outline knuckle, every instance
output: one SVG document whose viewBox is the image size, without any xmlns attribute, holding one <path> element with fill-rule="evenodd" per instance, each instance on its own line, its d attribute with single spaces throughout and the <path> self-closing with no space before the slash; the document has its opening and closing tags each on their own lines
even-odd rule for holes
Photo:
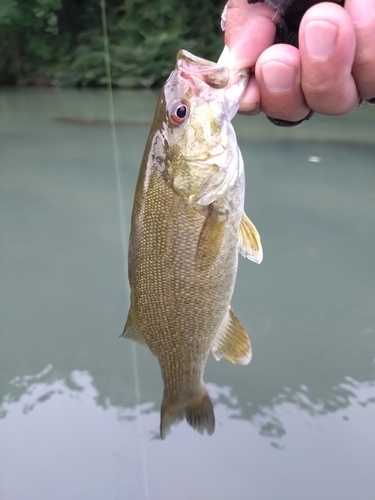
<svg viewBox="0 0 375 500">
<path fill-rule="evenodd" d="M 369 99 L 375 97 L 375 61 L 367 58 L 362 58 L 358 60 L 353 68 L 353 73 L 360 96 L 365 99 Z"/>
<path fill-rule="evenodd" d="M 307 86 L 305 93 L 305 99 L 310 108 L 319 113 L 330 115 L 337 115 L 346 113 L 352 110 L 358 104 L 358 92 L 353 77 L 349 81 L 344 84 L 333 87 L 329 85 L 321 84 L 313 87 L 313 90 Z"/>
<path fill-rule="evenodd" d="M 372 49 L 372 47 L 366 47 L 362 50 L 357 49 L 353 66 L 355 70 L 363 71 L 369 73 L 373 72 L 373 78 L 375 78 L 374 72 L 375 66 L 375 61 L 374 63 L 375 55 L 375 50 Z M 375 44 L 375 38 L 374 41 Z"/>
<path fill-rule="evenodd" d="M 375 16 L 373 23 L 364 27 L 357 27 L 356 32 L 356 37 L 357 39 L 355 55 L 352 71 L 361 97 L 368 99 L 370 93 L 374 98 L 375 90 Z"/>
<path fill-rule="evenodd" d="M 326 97 L 330 97 L 335 91 L 335 86 L 330 83 L 319 81 L 312 82 L 306 81 L 302 81 L 302 88 L 306 99 L 313 98 L 311 99 Z"/>
</svg>

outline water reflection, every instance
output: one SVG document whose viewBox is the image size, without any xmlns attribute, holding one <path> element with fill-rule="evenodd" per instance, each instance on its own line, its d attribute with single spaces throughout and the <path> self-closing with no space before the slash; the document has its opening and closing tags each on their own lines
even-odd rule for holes
<svg viewBox="0 0 375 500">
<path fill-rule="evenodd" d="M 226 425 L 229 420 L 246 420 L 259 430 L 259 435 L 270 438 L 283 438 L 286 433 L 286 423 L 280 418 L 289 412 L 305 414 L 311 417 L 323 417 L 331 413 L 339 412 L 346 415 L 342 418 L 349 419 L 347 415 L 356 407 L 366 408 L 375 405 L 375 382 L 359 382 L 351 377 L 346 377 L 344 382 L 332 388 L 330 399 L 313 402 L 309 397 L 309 388 L 302 384 L 296 392 L 287 387 L 266 406 L 256 406 L 249 401 L 245 404 L 250 411 L 245 412 L 235 394 L 235 390 L 229 386 L 221 386 L 211 383 L 206 384 L 215 407 L 219 425 Z M 67 397 L 71 399 L 91 401 L 104 411 L 110 409 L 115 412 L 116 418 L 120 421 L 132 422 L 140 418 L 147 424 L 145 428 L 145 436 L 149 438 L 159 438 L 159 410 L 155 400 L 131 406 L 113 404 L 107 395 L 100 395 L 93 378 L 88 371 L 74 370 L 66 378 L 58 379 L 53 376 L 53 367 L 50 363 L 40 373 L 33 375 L 18 376 L 9 382 L 11 391 L 3 397 L 0 403 L 0 418 L 10 417 L 12 412 L 21 412 L 26 415 L 37 408 L 40 404 L 49 402 L 52 398 L 61 397 Z"/>
<path fill-rule="evenodd" d="M 99 392 L 89 371 L 74 370 L 66 378 L 54 378 L 52 365 L 35 375 L 19 376 L 10 381 L 11 391 L 2 399 L 0 429 L 1 442 L 0 459 L 1 499 L 24 499 L 31 490 L 41 499 L 50 498 L 57 481 L 60 485 L 58 493 L 53 493 L 53 498 L 68 498 L 80 491 L 80 498 L 93 498 L 172 499 L 179 491 L 179 498 L 186 500 L 203 492 L 205 498 L 231 499 L 234 491 L 236 499 L 245 499 L 248 486 L 260 491 L 257 499 L 337 498 L 324 495 L 326 471 L 334 461 L 336 467 L 330 472 L 330 481 L 337 481 L 338 499 L 362 498 L 370 500 L 373 462 L 367 458 L 373 453 L 375 444 L 374 434 L 369 435 L 366 430 L 375 417 L 374 383 L 360 383 L 349 377 L 333 391 L 332 405 L 311 403 L 308 388 L 303 386 L 294 392 L 286 388 L 269 406 L 253 409 L 251 419 L 244 420 L 234 390 L 228 386 L 220 387 L 211 383 L 207 384 L 215 406 L 217 429 L 213 437 L 195 435 L 185 423 L 173 428 L 173 437 L 164 443 L 159 439 L 159 412 L 153 401 L 132 406 L 113 406 L 108 398 L 104 398 L 106 405 L 98 404 Z M 298 470 L 313 463 L 313 476 L 318 483 L 310 491 L 310 479 L 298 477 Z M 27 471 L 25 482 L 16 481 L 13 471 L 16 462 L 18 470 Z M 265 462 L 276 472 L 267 483 L 263 468 Z M 293 469 L 295 474 L 292 488 L 285 484 L 285 477 Z M 363 495 L 358 496 L 358 485 L 353 486 L 353 476 L 366 479 L 359 488 Z M 232 483 L 233 474 L 241 478 L 241 484 Z M 357 453 L 355 471 L 351 456 Z M 60 473 L 69 480 L 60 484 Z M 192 476 L 195 482 L 185 491 Z M 351 438 L 355 429 L 355 443 Z M 281 486 L 283 493 L 276 496 Z"/>
</svg>

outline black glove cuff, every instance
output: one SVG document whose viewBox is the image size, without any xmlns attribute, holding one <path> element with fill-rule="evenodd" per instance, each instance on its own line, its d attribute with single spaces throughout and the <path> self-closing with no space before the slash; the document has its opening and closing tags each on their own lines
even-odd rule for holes
<svg viewBox="0 0 375 500">
<path fill-rule="evenodd" d="M 268 120 L 275 125 L 282 127 L 293 127 L 298 126 L 304 122 L 305 121 L 310 120 L 314 113 L 311 109 L 310 111 L 306 117 L 301 120 L 294 122 L 289 121 L 275 118 L 272 118 L 268 116 L 267 117 Z"/>
</svg>

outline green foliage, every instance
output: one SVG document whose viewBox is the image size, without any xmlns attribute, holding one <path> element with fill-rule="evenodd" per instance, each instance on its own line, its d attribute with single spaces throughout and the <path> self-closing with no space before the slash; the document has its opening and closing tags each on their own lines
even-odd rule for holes
<svg viewBox="0 0 375 500">
<path fill-rule="evenodd" d="M 102 16 L 99 0 L 0 0 L 0 83 L 13 83 L 22 84 L 43 81 L 50 81 L 58 85 L 85 86 L 106 85 L 108 79 L 106 74 Z M 180 48 L 184 48 L 200 56 L 215 60 L 221 51 L 223 39 L 219 26 L 222 5 L 211 0 L 106 0 L 106 8 L 112 85 L 125 88 L 161 85 L 173 67 L 176 53 Z"/>
<path fill-rule="evenodd" d="M 63 60 L 66 49 L 66 36 L 62 35 L 58 39 L 58 15 L 62 8 L 61 0 L 2 0 L 0 10 L 0 83 L 28 83 L 37 77 L 45 77 L 49 67 L 59 60 Z"/>
</svg>

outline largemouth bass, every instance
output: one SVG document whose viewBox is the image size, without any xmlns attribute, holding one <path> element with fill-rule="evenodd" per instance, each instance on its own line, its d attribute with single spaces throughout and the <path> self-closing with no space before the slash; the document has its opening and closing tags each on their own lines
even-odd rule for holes
<svg viewBox="0 0 375 500">
<path fill-rule="evenodd" d="M 158 359 L 164 384 L 160 429 L 161 438 L 165 437 L 173 423 L 186 418 L 189 424 L 200 433 L 213 434 L 215 425 L 213 406 L 203 382 L 204 369 L 210 350 L 217 360 L 223 357 L 234 363 L 247 364 L 251 358 L 251 347 L 248 335 L 230 307 L 230 303 L 235 283 L 239 251 L 246 257 L 258 263 L 263 259 L 259 233 L 244 213 L 244 199 L 245 183 L 243 162 L 231 121 L 238 109 L 238 103 L 248 80 L 248 73 L 244 71 L 231 72 L 227 67 L 202 59 L 182 50 L 177 55 L 177 64 L 162 89 L 146 146 L 138 179 L 133 207 L 129 251 L 129 279 L 131 290 L 131 303 L 123 336 L 146 345 Z"/>
</svg>

